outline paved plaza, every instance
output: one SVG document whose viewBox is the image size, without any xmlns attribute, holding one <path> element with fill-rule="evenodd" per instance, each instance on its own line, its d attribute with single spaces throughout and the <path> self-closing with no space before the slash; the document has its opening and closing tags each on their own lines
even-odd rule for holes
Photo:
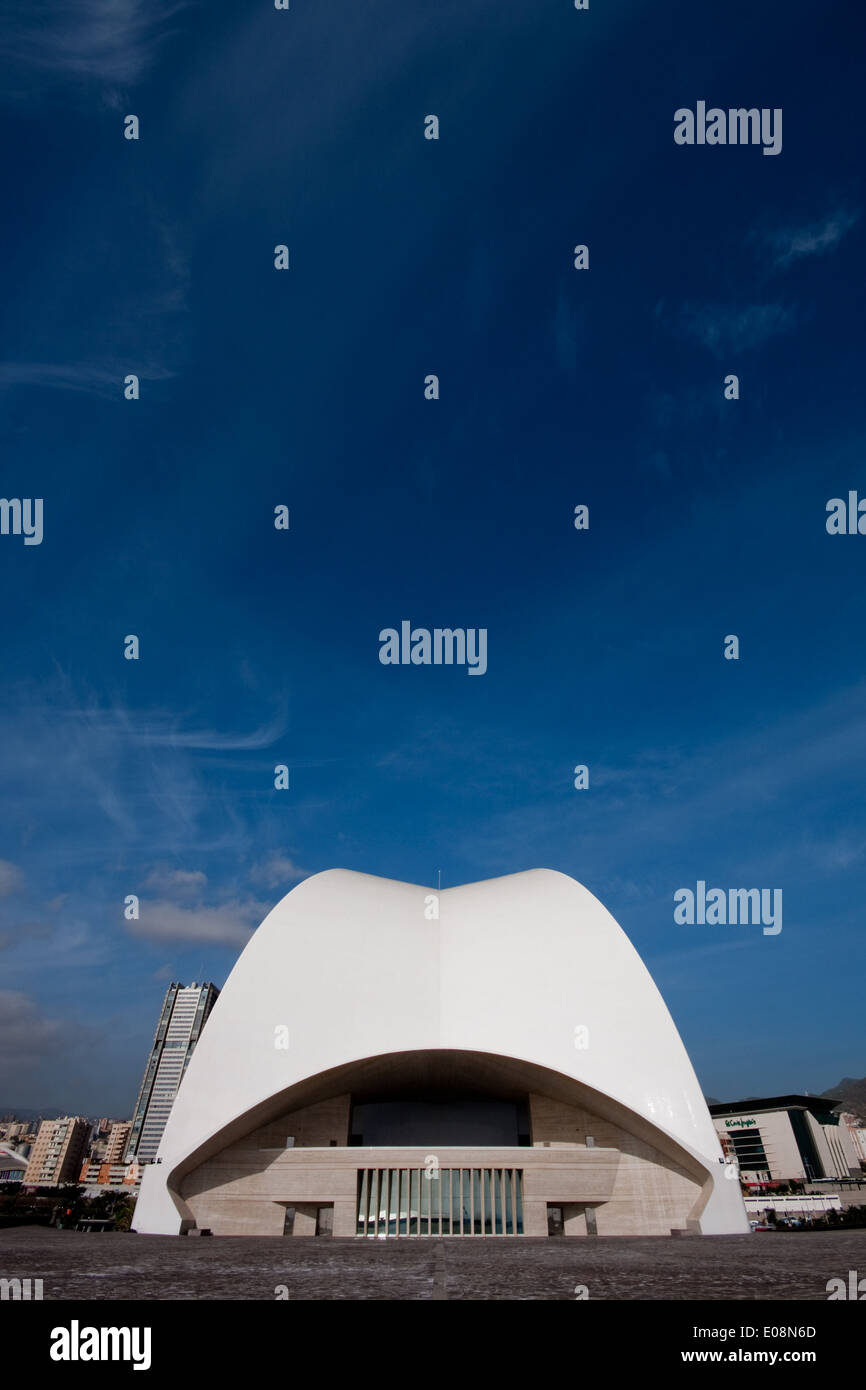
<svg viewBox="0 0 866 1390">
<path fill-rule="evenodd" d="M 151 1237 L 125 1233 L 89 1234 L 19 1226 L 0 1232 L 0 1277 L 41 1278 L 45 1300 L 274 1300 L 280 1286 L 291 1300 L 573 1300 L 580 1284 L 593 1300 L 756 1300 L 827 1301 L 826 1281 L 857 1269 L 866 1276 L 866 1230 L 717 1237 L 577 1239 L 492 1238 L 379 1240 Z"/>
</svg>

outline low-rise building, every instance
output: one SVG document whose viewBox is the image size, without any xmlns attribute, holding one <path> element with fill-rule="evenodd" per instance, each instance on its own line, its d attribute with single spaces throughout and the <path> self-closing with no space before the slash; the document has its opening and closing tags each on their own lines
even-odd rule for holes
<svg viewBox="0 0 866 1390">
<path fill-rule="evenodd" d="M 12 1142 L 22 1138 L 29 1133 L 29 1124 L 25 1121 L 13 1121 L 0 1123 L 0 1138 L 8 1142 Z"/>
<path fill-rule="evenodd" d="M 862 1174 L 861 1151 L 849 1127 L 830 1111 L 831 1100 L 807 1095 L 787 1095 L 710 1105 L 710 1111 L 726 1157 L 737 1162 L 742 1179 L 748 1183 L 760 1184 L 772 1181 L 808 1181 L 857 1177 Z"/>
<path fill-rule="evenodd" d="M 848 1131 L 851 1140 L 859 1156 L 861 1164 L 866 1168 L 866 1128 L 859 1116 L 845 1112 L 839 1114 L 840 1125 L 844 1125 Z"/>
<path fill-rule="evenodd" d="M 809 1221 L 822 1218 L 828 1211 L 841 1212 L 844 1207 L 839 1193 L 806 1194 L 777 1196 L 767 1195 L 745 1197 L 745 1207 L 750 1218 L 761 1220 L 771 1212 L 776 1221 L 805 1220 Z"/>
<path fill-rule="evenodd" d="M 141 1166 L 136 1162 L 126 1163 L 122 1162 L 114 1163 L 85 1161 L 81 1169 L 78 1181 L 80 1185 L 89 1189 L 102 1190 L 106 1188 L 130 1190 L 138 1187 L 141 1179 Z"/>
<path fill-rule="evenodd" d="M 0 1144 L 0 1182 L 18 1182 L 22 1181 L 27 1167 L 28 1161 L 26 1156 L 18 1152 L 7 1144 Z"/>
</svg>

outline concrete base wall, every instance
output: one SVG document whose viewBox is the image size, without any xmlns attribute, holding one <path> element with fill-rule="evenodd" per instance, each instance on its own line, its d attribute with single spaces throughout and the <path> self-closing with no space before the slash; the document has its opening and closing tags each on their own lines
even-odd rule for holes
<svg viewBox="0 0 866 1390">
<path fill-rule="evenodd" d="M 700 1195 L 702 1184 L 682 1166 L 649 1144 L 614 1124 L 578 1107 L 533 1094 L 530 1098 L 531 1136 L 534 1147 L 576 1150 L 582 1163 L 601 1150 L 618 1155 L 609 1199 L 595 1208 L 598 1235 L 668 1235 L 672 1228 L 686 1229 L 689 1216 Z M 585 1233 L 585 1214 L 581 1211 L 571 1222 L 564 1216 L 566 1234 Z"/>
<path fill-rule="evenodd" d="M 289 1138 L 293 1139 L 295 1147 L 328 1147 L 332 1145 L 342 1147 L 347 1144 L 350 1117 L 351 1099 L 347 1093 L 322 1102 L 296 1110 L 254 1131 L 243 1142 L 245 1146 L 266 1149 L 285 1149 Z"/>
<path fill-rule="evenodd" d="M 312 1237 L 316 1236 L 318 1209 L 316 1205 L 297 1203 L 295 1207 L 294 1221 L 292 1231 L 293 1237 Z"/>
<path fill-rule="evenodd" d="M 672 1228 L 685 1229 L 702 1193 L 702 1183 L 675 1161 L 623 1129 L 582 1109 L 535 1094 L 530 1097 L 532 1147 L 486 1148 L 440 1148 L 437 1156 L 442 1167 L 469 1168 L 498 1167 L 523 1169 L 524 1235 L 548 1235 L 548 1205 L 562 1206 L 565 1236 L 594 1235 L 586 1214 L 590 1209 L 598 1235 L 668 1235 Z M 333 1206 L 333 1235 L 353 1236 L 356 1229 L 357 1172 L 362 1168 L 424 1168 L 430 1149 L 347 1148 L 351 1097 L 344 1095 L 291 1113 L 238 1140 L 194 1170 L 182 1183 L 181 1192 L 199 1227 L 209 1227 L 215 1235 L 283 1234 L 286 1207 L 295 1207 L 293 1236 L 315 1236 L 320 1208 Z M 285 1147 L 291 1135 L 294 1147 Z"/>
<path fill-rule="evenodd" d="M 355 1236 L 356 1232 L 357 1214 L 356 1201 L 352 1200 L 334 1202 L 333 1236 L 338 1237 L 344 1237 Z"/>
<path fill-rule="evenodd" d="M 563 1209 L 564 1236 L 588 1236 L 586 1213 L 587 1209 L 586 1204 L 564 1204 Z"/>
</svg>

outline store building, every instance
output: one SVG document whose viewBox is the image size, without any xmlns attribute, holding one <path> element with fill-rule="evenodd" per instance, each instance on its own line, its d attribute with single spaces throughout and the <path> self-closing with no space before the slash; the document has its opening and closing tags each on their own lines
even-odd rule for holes
<svg viewBox="0 0 866 1390">
<path fill-rule="evenodd" d="M 831 1112 L 832 1100 L 806 1095 L 789 1095 L 712 1105 L 710 1110 L 726 1156 L 737 1162 L 743 1181 L 760 1184 L 770 1181 L 807 1181 L 851 1178 L 862 1176 L 861 1151 L 853 1137 L 849 1125 Z"/>
</svg>

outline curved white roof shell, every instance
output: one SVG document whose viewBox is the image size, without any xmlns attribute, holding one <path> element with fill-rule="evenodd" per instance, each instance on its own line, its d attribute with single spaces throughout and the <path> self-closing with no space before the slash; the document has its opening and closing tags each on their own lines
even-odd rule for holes
<svg viewBox="0 0 866 1390">
<path fill-rule="evenodd" d="M 273 908 L 243 950 L 206 1024 L 171 1112 L 156 1164 L 146 1167 L 134 1225 L 141 1232 L 178 1233 L 183 1206 L 176 1193 L 180 1177 L 222 1144 L 223 1135 L 254 1127 L 254 1112 L 309 1078 L 356 1061 L 399 1053 L 445 1049 L 518 1059 L 575 1081 L 608 1101 L 636 1132 L 667 1140 L 705 1176 L 700 1225 L 704 1234 L 749 1230 L 738 1182 L 726 1180 L 719 1141 L 692 1066 L 666 1006 L 640 957 L 612 916 L 586 888 L 559 871 L 533 870 L 436 892 L 428 888 L 344 870 L 330 870 L 303 881 Z M 288 1048 L 278 1045 L 279 1029 L 288 1029 Z M 438 920 L 430 918 L 432 900 L 438 899 Z"/>
</svg>

